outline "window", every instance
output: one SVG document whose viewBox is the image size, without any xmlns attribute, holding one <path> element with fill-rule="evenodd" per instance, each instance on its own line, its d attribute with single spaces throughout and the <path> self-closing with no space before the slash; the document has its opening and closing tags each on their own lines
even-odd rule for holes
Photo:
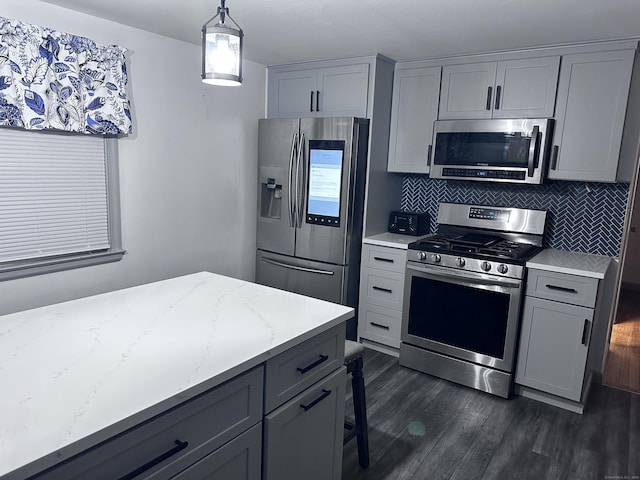
<svg viewBox="0 0 640 480">
<path fill-rule="evenodd" d="M 121 247 L 119 216 L 119 203 L 117 157 L 117 140 L 96 135 L 73 134 L 29 131 L 13 128 L 0 128 L 0 280 L 120 260 L 124 252 Z"/>
</svg>

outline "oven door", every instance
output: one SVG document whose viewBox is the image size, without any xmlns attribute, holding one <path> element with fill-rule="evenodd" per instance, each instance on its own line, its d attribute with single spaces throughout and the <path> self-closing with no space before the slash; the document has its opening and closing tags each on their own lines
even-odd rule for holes
<svg viewBox="0 0 640 480">
<path fill-rule="evenodd" d="M 522 281 L 469 272 L 461 272 L 445 268 L 408 262 L 406 271 L 401 339 L 404 343 L 507 372 L 512 372 L 518 331 Z"/>
</svg>

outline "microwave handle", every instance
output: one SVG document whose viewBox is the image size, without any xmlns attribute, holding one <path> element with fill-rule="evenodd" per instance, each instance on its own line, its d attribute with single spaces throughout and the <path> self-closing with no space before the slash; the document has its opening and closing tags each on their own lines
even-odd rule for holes
<svg viewBox="0 0 640 480">
<path fill-rule="evenodd" d="M 538 167 L 538 158 L 540 153 L 540 149 L 538 148 L 539 126 L 535 125 L 532 132 L 528 160 L 528 177 L 533 177 L 535 168 Z"/>
</svg>

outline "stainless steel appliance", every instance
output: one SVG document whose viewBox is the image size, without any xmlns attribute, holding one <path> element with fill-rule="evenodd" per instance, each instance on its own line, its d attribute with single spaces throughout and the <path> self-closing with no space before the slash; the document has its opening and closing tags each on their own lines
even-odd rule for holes
<svg viewBox="0 0 640 480">
<path fill-rule="evenodd" d="M 552 119 L 487 119 L 483 120 L 466 120 L 436 121 L 434 125 L 435 148 L 430 173 L 431 178 L 535 184 L 543 183 L 547 168 L 554 122 Z"/>
<path fill-rule="evenodd" d="M 499 207 L 441 203 L 438 212 L 438 232 L 409 245 L 406 271 L 400 353 L 400 364 L 420 371 L 507 398 L 512 390 L 515 354 L 520 318 L 522 291 L 525 275 L 525 261 L 541 250 L 546 216 L 546 211 Z"/>
<path fill-rule="evenodd" d="M 369 120 L 356 118 L 304 118 L 300 119 L 260 119 L 259 124 L 258 188 L 256 281 L 262 284 L 354 307 L 358 304 L 358 288 Z M 354 320 L 347 323 L 347 338 L 356 339 L 356 326 Z"/>
</svg>

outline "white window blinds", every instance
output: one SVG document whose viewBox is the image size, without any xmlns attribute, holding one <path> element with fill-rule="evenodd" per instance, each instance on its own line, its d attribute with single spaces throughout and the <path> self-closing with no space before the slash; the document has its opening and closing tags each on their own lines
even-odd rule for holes
<svg viewBox="0 0 640 480">
<path fill-rule="evenodd" d="M 0 128 L 0 263 L 108 249 L 109 245 L 108 210 L 104 138 L 97 135 L 71 135 L 36 132 L 17 129 Z"/>
</svg>

